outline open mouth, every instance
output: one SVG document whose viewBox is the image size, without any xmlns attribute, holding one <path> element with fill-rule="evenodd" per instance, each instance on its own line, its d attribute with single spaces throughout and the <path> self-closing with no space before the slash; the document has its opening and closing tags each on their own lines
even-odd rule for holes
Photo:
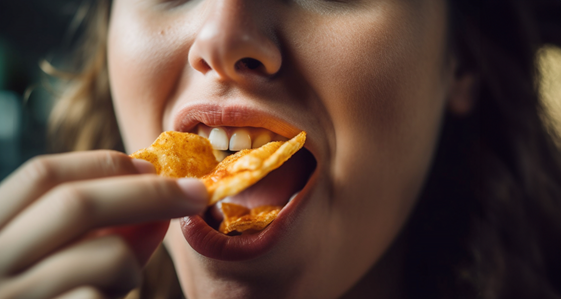
<svg viewBox="0 0 561 299">
<path fill-rule="evenodd" d="M 316 166 L 316 159 L 307 149 L 303 148 L 281 166 L 253 185 L 235 196 L 228 197 L 209 208 L 202 218 L 213 229 L 217 230 L 224 217 L 221 208 L 223 202 L 240 205 L 249 209 L 265 206 L 285 207 L 307 183 Z M 270 141 L 284 141 L 288 139 L 262 128 L 241 127 L 211 127 L 200 124 L 191 131 L 209 139 L 215 151 L 215 155 L 219 161 L 227 156 L 240 150 L 260 147 Z M 227 235 L 234 236 L 241 234 L 235 231 Z M 243 234 L 255 233 L 255 231 L 244 231 Z"/>
</svg>

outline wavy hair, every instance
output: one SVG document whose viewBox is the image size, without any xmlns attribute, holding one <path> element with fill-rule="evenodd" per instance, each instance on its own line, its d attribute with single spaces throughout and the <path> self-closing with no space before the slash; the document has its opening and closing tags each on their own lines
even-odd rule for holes
<svg viewBox="0 0 561 299">
<path fill-rule="evenodd" d="M 558 132 L 554 130 L 541 101 L 537 84 L 541 76 L 536 66 L 536 55 L 544 45 L 561 46 L 561 0 L 497 0 L 493 1 L 449 0 L 450 38 L 452 48 L 461 60 L 461 72 L 472 72 L 479 77 L 475 111 L 464 117 L 446 114 L 434 164 L 418 204 L 403 233 L 408 243 L 406 259 L 406 289 L 411 298 L 559 298 L 561 294 L 561 158 Z M 82 38 L 75 50 L 72 72 L 61 73 L 45 62 L 43 68 L 60 79 L 62 91 L 51 116 L 49 130 L 54 151 L 82 150 L 104 148 L 123 149 L 112 105 L 107 72 L 106 43 L 110 0 L 99 0 L 90 3 L 90 13 L 85 17 Z"/>
<path fill-rule="evenodd" d="M 479 76 L 476 109 L 465 119 L 447 114 L 435 163 L 422 197 L 406 231 L 410 243 L 406 274 L 411 298 L 417 298 L 420 293 L 426 298 L 559 298 L 561 294 L 561 157 L 559 137 L 540 99 L 538 84 L 541 76 L 536 66 L 536 56 L 544 45 L 561 45 L 561 2 L 555 0 L 495 1 L 450 0 L 451 42 L 462 62 L 461 71 L 473 72 Z"/>
<path fill-rule="evenodd" d="M 41 64 L 42 70 L 49 75 L 53 76 L 58 80 L 56 90 L 60 91 L 56 96 L 56 103 L 51 113 L 48 125 L 49 147 L 54 152 L 75 151 L 95 149 L 114 149 L 123 151 L 122 141 L 119 132 L 111 98 L 109 83 L 106 52 L 108 28 L 111 0 L 100 0 L 98 1 L 84 1 L 79 8 L 71 25 L 70 35 L 79 35 L 73 49 L 74 55 L 69 57 L 62 67 L 55 68 L 45 59 Z"/>
</svg>

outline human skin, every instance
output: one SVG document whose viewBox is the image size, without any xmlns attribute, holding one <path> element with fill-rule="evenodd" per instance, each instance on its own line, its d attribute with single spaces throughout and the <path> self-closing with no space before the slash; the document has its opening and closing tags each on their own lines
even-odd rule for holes
<svg viewBox="0 0 561 299">
<path fill-rule="evenodd" d="M 133 159 L 122 153 L 104 150 L 41 156 L 31 159 L 7 178 L 0 184 L 0 244 L 2 251 L 0 258 L 0 298 L 103 298 L 129 291 L 139 283 L 141 268 L 164 237 L 171 218 L 195 214 L 204 210 L 208 196 L 205 188 L 198 180 L 188 178 L 176 180 L 156 176 L 154 167 L 146 161 Z"/>
<path fill-rule="evenodd" d="M 254 1 L 232 0 L 199 1 L 117 0 L 113 2 L 109 29 L 108 58 L 111 89 L 118 121 L 125 145 L 129 152 L 148 146 L 163 130 L 178 130 L 182 111 L 190 107 L 211 125 L 263 127 L 290 138 L 302 129 L 308 133 L 306 147 L 315 157 L 317 165 L 307 193 L 299 199 L 298 214 L 274 246 L 263 254 L 241 261 L 224 261 L 201 255 L 192 248 L 182 235 L 179 220 L 173 221 L 166 237 L 166 244 L 172 256 L 183 289 L 188 298 L 336 298 L 349 291 L 363 277 L 373 270 L 399 234 L 414 206 L 429 170 L 445 107 L 452 102 L 452 107 L 463 107 L 464 90 L 455 76 L 455 62 L 447 47 L 446 2 L 439 0 L 409 1 L 405 0 L 307 1 Z M 247 57 L 261 61 L 262 67 L 255 70 L 235 67 L 239 60 Z M 247 122 L 240 121 L 247 109 L 258 110 L 272 117 L 254 118 Z"/>
</svg>

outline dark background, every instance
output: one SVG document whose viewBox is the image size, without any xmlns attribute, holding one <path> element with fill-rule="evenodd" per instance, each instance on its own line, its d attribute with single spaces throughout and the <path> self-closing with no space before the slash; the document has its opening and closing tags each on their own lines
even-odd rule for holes
<svg viewBox="0 0 561 299">
<path fill-rule="evenodd" d="M 40 61 L 44 59 L 51 61 L 61 58 L 65 53 L 70 35 L 67 29 L 81 1 L 61 0 L 0 0 L 0 181 L 22 163 L 31 157 L 46 152 L 45 138 L 47 117 L 52 105 L 51 97 L 52 93 L 48 87 L 51 80 L 39 68 Z"/>
</svg>

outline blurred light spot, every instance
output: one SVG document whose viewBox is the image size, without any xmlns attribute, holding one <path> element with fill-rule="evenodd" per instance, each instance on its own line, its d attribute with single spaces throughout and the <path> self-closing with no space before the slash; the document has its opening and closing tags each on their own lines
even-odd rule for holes
<svg viewBox="0 0 561 299">
<path fill-rule="evenodd" d="M 539 50 L 537 63 L 542 76 L 540 84 L 540 92 L 544 105 L 547 110 L 548 116 L 553 122 L 553 124 L 560 133 L 561 131 L 561 49 L 553 46 L 547 46 Z"/>
</svg>

